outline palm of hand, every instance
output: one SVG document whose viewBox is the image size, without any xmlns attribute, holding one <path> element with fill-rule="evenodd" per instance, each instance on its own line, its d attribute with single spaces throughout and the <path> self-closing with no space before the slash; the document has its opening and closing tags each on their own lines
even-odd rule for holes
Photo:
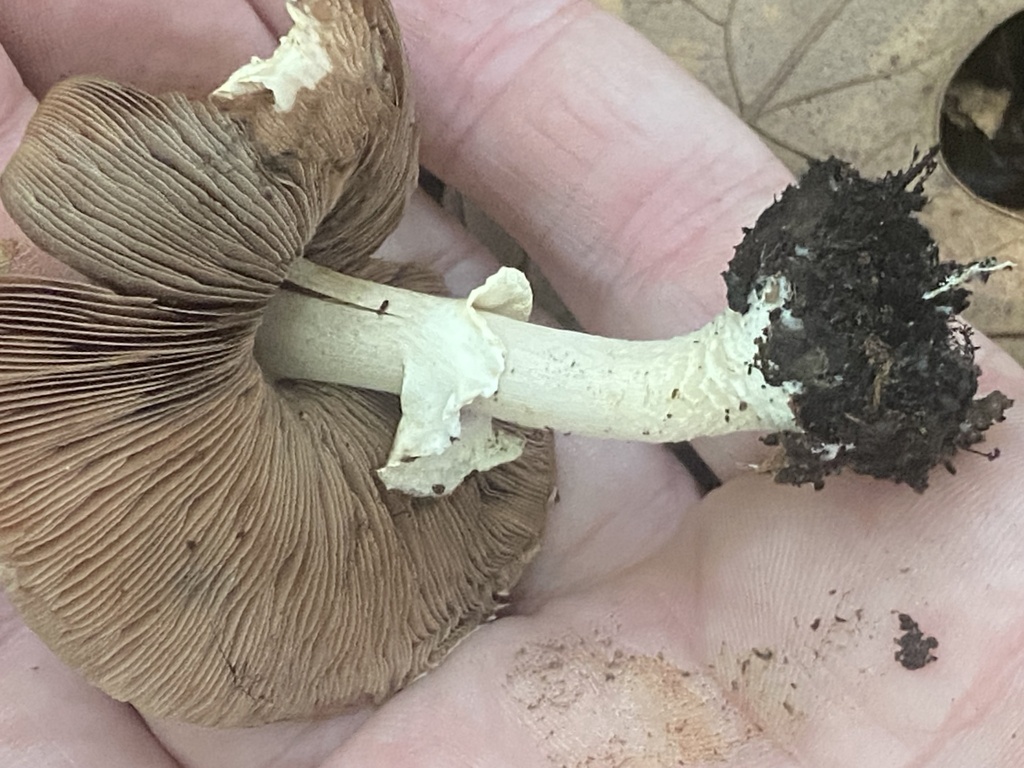
<svg viewBox="0 0 1024 768">
<path fill-rule="evenodd" d="M 855 478 L 839 478 L 820 493 L 774 486 L 765 478 L 744 474 L 702 502 L 681 467 L 662 448 L 562 439 L 559 444 L 559 494 L 542 551 L 519 591 L 516 614 L 475 632 L 444 664 L 380 709 L 322 723 L 214 733 L 140 718 L 81 683 L 49 655 L 6 609 L 0 612 L 0 751 L 35 765 L 439 765 L 962 765 L 1011 766 L 1024 761 L 1014 717 L 1024 697 L 1022 600 L 1024 543 L 1014 514 L 1022 483 L 1012 463 L 1024 448 L 1024 423 L 1015 410 L 993 436 L 1007 458 L 993 463 L 963 456 L 957 478 L 937 474 L 927 495 Z M 722 109 L 617 25 L 580 4 L 524 0 L 501 12 L 454 0 L 405 0 L 398 4 L 418 81 L 425 161 L 501 216 L 540 261 L 575 313 L 593 330 L 620 335 L 665 335 L 701 323 L 722 292 L 716 275 L 740 226 L 749 223 L 786 177 Z M 11 55 L 37 94 L 61 75 L 94 69 L 156 89 L 180 86 L 201 92 L 253 51 L 266 54 L 274 39 L 249 5 L 230 0 L 196 5 L 196 15 L 147 19 L 137 31 L 119 30 L 130 46 L 111 50 L 104 25 L 140 17 L 152 4 L 105 0 L 74 18 L 40 20 L 34 4 L 14 2 L 0 10 L 0 29 L 39 30 L 41 37 L 12 34 Z M 389 248 L 433 262 L 458 287 L 490 268 L 483 255 L 424 203 L 417 202 Z M 937 663 L 909 672 L 894 659 L 901 611 L 940 641 Z M 32 104 L 9 63 L 1 76 L 7 130 L 0 147 L 11 152 Z M 735 476 L 758 451 L 747 442 L 718 443 L 704 451 L 720 475 Z M 985 350 L 986 383 L 1020 399 L 1024 375 L 995 350 Z M 285 26 L 276 2 L 262 2 L 270 25 Z M 576 82 L 553 82 L 554 67 Z M 609 50 L 629 65 L 607 63 Z"/>
</svg>

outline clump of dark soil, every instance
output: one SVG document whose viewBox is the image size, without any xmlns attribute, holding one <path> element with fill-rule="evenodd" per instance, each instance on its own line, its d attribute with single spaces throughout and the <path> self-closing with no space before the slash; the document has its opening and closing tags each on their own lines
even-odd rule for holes
<svg viewBox="0 0 1024 768">
<path fill-rule="evenodd" d="M 898 617 L 900 630 L 905 633 L 894 641 L 900 646 L 900 650 L 895 652 L 895 660 L 908 670 L 917 670 L 938 659 L 931 652 L 940 645 L 935 637 L 924 635 L 919 626 L 908 614 L 900 613 Z"/>
<path fill-rule="evenodd" d="M 776 310 L 760 342 L 756 364 L 769 384 L 797 383 L 800 391 L 791 400 L 801 431 L 773 433 L 766 442 L 784 447 L 787 458 L 775 477 L 780 482 L 821 486 L 825 476 L 849 467 L 856 472 L 905 483 L 921 492 L 927 485 L 930 468 L 942 463 L 952 471 L 951 456 L 983 440 L 989 425 L 1000 420 L 1012 401 L 997 391 L 975 400 L 979 372 L 969 329 L 955 317 L 968 306 L 968 290 L 959 284 L 937 293 L 945 281 L 965 271 L 964 265 L 939 260 L 938 246 L 914 215 L 927 202 L 922 185 L 934 167 L 934 150 L 905 170 L 867 180 L 848 164 L 834 158 L 813 163 L 797 185 L 788 188 L 745 234 L 725 274 L 730 308 L 740 312 L 748 310 L 751 293 L 773 276 L 784 275 L 791 292 L 783 310 Z"/>
</svg>

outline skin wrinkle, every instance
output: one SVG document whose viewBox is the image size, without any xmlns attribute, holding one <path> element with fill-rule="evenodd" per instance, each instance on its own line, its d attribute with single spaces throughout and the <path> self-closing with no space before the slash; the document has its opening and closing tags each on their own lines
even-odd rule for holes
<svg viewBox="0 0 1024 768">
<path fill-rule="evenodd" d="M 533 132 L 544 146 L 548 157 L 559 159 L 559 166 L 573 169 L 571 176 L 575 181 L 550 202 L 545 213 L 547 222 L 536 228 L 535 238 L 540 253 L 557 253 L 561 248 L 563 224 L 573 207 L 594 208 L 600 207 L 600 192 L 608 177 L 616 175 L 614 163 L 609 164 L 606 153 L 599 150 L 605 144 L 621 141 L 617 130 L 609 130 L 607 125 L 602 125 L 603 115 L 615 114 L 614 109 L 603 110 L 600 104 L 594 112 L 573 100 L 553 99 L 524 115 L 523 134 Z M 632 276 L 619 272 L 620 265 L 610 261 L 603 262 L 590 259 L 591 266 L 585 273 L 583 289 L 592 299 L 590 303 L 600 306 L 611 299 L 612 287 L 626 284 L 638 289 L 639 285 L 630 281 Z M 600 242 L 601 234 L 597 226 L 590 231 L 574 232 L 573 251 L 584 253 L 601 250 L 606 246 Z M 617 245 L 620 252 L 630 254 L 630 249 L 621 247 L 617 222 L 609 220 L 606 225 L 609 232 L 609 245 Z M 505 222 L 511 229 L 522 229 L 526 223 L 520 215 Z M 574 304 L 580 320 L 589 327 L 587 312 Z M 548 276 L 558 281 L 558 264 L 549 264 L 546 269 L 553 270 Z M 658 179 L 641 181 L 644 188 L 657 186 Z M 622 207 L 627 214 L 632 205 L 628 204 Z M 628 331 L 617 335 L 629 337 Z M 638 192 L 640 198 L 645 196 L 643 191 Z M 546 49 L 540 49 L 536 58 Z M 545 69 L 539 62 L 538 69 Z"/>
<path fill-rule="evenodd" d="M 476 40 L 455 66 L 454 77 L 461 72 L 472 73 L 462 80 L 474 84 L 458 97 L 446 111 L 448 126 L 444 148 L 436 152 L 430 134 L 424 133 L 421 148 L 422 155 L 429 158 L 428 166 L 442 178 L 448 178 L 451 167 L 460 165 L 466 144 L 470 143 L 479 124 L 486 122 L 488 114 L 506 99 L 508 89 L 513 86 L 521 73 L 529 68 L 549 47 L 556 45 L 564 27 L 572 23 L 587 4 L 578 0 L 570 0 L 542 13 L 540 18 L 531 18 L 527 25 L 518 20 L 523 16 L 533 16 L 523 12 L 522 6 L 505 5 L 505 13 L 489 23 L 486 30 L 475 34 Z M 516 21 L 514 32 L 510 34 L 510 19 Z M 407 33 L 407 41 L 410 45 L 415 34 Z M 496 88 L 491 84 L 496 81 L 504 83 Z M 427 106 L 422 105 L 421 114 Z"/>
<path fill-rule="evenodd" d="M 218 768 L 277 768 L 282 765 L 291 768 L 320 765 L 322 760 L 340 748 L 370 716 L 372 712 L 368 711 L 333 719 L 326 728 L 324 723 L 278 723 L 256 729 L 229 729 L 223 730 L 192 727 L 169 721 L 153 720 L 148 723 L 160 742 L 178 746 L 171 752 L 183 768 L 214 766 Z M 205 754 L 205 762 L 194 760 L 191 755 Z M 237 744 L 245 744 L 245 749 L 237 749 Z"/>
<path fill-rule="evenodd" d="M 310 742 L 316 743 L 314 725 L 302 725 L 295 727 L 290 725 L 289 727 L 271 726 L 266 727 L 266 732 L 261 734 L 263 744 L 258 761 L 250 764 L 251 768 L 270 768 L 286 764 L 285 760 L 295 762 L 303 752 L 308 752 Z M 218 733 L 214 730 L 202 730 L 191 735 L 194 740 L 216 740 Z M 183 768 L 192 768 L 195 764 L 191 762 L 185 754 L 174 754 Z M 159 728 L 155 733 L 159 734 Z"/>
<path fill-rule="evenodd" d="M 976 736 L 979 729 L 972 726 L 984 728 L 985 720 L 994 721 L 1008 711 L 991 695 L 992 689 L 984 686 L 995 683 L 1000 694 L 1012 695 L 1014 690 L 1020 691 L 1024 676 L 1020 670 L 1024 669 L 1019 662 L 1014 668 L 1018 671 L 1013 676 L 1003 674 L 1001 683 L 998 675 L 983 679 L 979 676 L 975 684 L 961 698 L 961 702 L 975 698 L 971 694 L 981 692 L 988 694 L 977 697 L 986 705 L 975 709 L 974 717 L 951 718 L 942 727 L 951 729 L 942 735 L 932 747 L 919 753 L 905 768 L 928 768 L 935 765 L 954 766 L 967 765 L 968 761 L 962 758 L 952 763 L 962 742 Z M 1013 760 L 1011 746 L 1019 736 L 1017 711 L 1011 711 L 1010 715 L 1001 719 L 1010 721 L 1001 735 L 1004 748 L 1001 765 Z M 990 761 L 969 760 L 970 764 L 987 765 Z M 1022 661 L 1018 655 L 1018 662 Z"/>
<path fill-rule="evenodd" d="M 619 284 L 631 287 L 619 298 L 636 302 L 652 298 L 668 303 L 679 299 L 673 286 L 686 284 L 696 265 L 699 271 L 718 272 L 724 267 L 720 260 L 720 252 L 730 252 L 734 243 L 717 224 L 721 217 L 737 207 L 746 207 L 750 194 L 749 181 L 745 179 L 722 189 L 714 199 L 701 201 L 698 207 L 686 209 L 672 209 L 672 199 L 685 199 L 685 191 L 694 178 L 700 178 L 710 173 L 721 159 L 715 158 L 706 162 L 706 170 L 683 174 L 668 171 L 660 184 L 652 186 L 652 195 L 635 207 L 635 217 L 626 224 L 620 234 L 620 243 L 627 238 L 631 244 L 642 242 L 645 232 L 655 225 L 664 232 L 661 250 L 650 250 L 646 257 L 630 261 L 619 277 Z M 666 319 L 663 325 L 643 328 L 643 332 L 652 338 L 672 335 L 699 327 L 725 306 L 723 293 L 696 291 L 690 294 L 682 325 L 672 311 L 664 313 Z M 719 248 L 698 250 L 687 245 L 687 240 L 718 242 Z M 620 249 L 630 253 L 630 246 L 622 242 Z M 741 236 L 738 231 L 733 239 L 738 242 Z M 678 258 L 681 252 L 686 252 L 686 259 Z"/>
<path fill-rule="evenodd" d="M 499 122 L 505 122 L 504 139 L 508 138 L 509 131 L 525 136 L 532 134 L 540 138 L 548 152 L 575 161 L 575 174 L 594 175 L 593 164 L 601 160 L 595 153 L 584 150 L 579 140 L 583 114 L 571 120 L 573 126 L 567 130 L 563 125 L 555 124 L 552 115 L 556 113 L 571 113 L 573 104 L 556 98 L 523 115 L 521 129 L 516 132 L 514 122 L 507 121 L 503 115 L 491 116 Z M 517 85 L 517 81 L 529 76 L 531 69 L 544 69 L 542 57 L 549 52 L 557 59 L 557 51 L 551 52 L 559 43 L 560 38 L 552 34 L 532 45 L 529 53 L 514 71 L 504 73 L 506 81 L 487 102 L 487 108 L 479 111 L 453 144 L 445 148 L 437 162 L 439 171 L 443 175 L 459 172 L 459 168 L 468 161 L 462 155 L 474 153 L 469 145 L 478 126 L 488 120 L 489 113 L 499 111 L 508 96 L 509 90 Z M 558 232 L 564 211 L 570 206 L 579 205 L 591 185 L 583 181 L 565 190 L 549 205 L 547 223 L 541 225 L 534 237 L 543 252 L 557 248 Z M 580 3 L 561 6 L 555 18 L 565 17 L 566 21 L 555 31 L 562 35 L 565 27 L 582 18 Z M 522 229 L 524 225 L 521 220 L 529 217 L 517 211 L 511 210 L 506 212 L 504 224 L 512 229 Z M 573 146 L 566 146 L 559 139 L 559 134 L 574 137 Z M 591 139 L 600 139 L 600 132 L 591 130 Z M 462 66 L 466 69 L 473 56 L 467 56 Z M 461 111 L 457 102 L 452 112 L 459 115 Z M 514 177 L 507 180 L 512 184 L 523 183 Z M 426 157 L 431 151 L 429 145 L 423 150 Z M 472 101 L 472 93 L 463 97 Z M 495 181 L 494 186 L 501 187 L 501 181 Z M 502 172 L 513 172 L 509 169 L 501 168 Z"/>
<path fill-rule="evenodd" d="M 1020 649 L 1013 660 L 1002 658 L 987 658 L 985 663 L 977 669 L 970 683 L 959 698 L 963 702 L 972 702 L 971 706 L 951 707 L 947 718 L 936 730 L 941 733 L 948 731 L 949 736 L 945 741 L 951 741 L 955 733 L 968 731 L 971 727 L 975 727 L 1000 706 L 1000 693 L 1005 694 L 1015 683 L 1014 679 L 1005 674 L 1007 669 L 1024 669 L 1024 620 L 1015 622 L 1012 627 L 1002 633 L 1006 647 Z"/>
<path fill-rule="evenodd" d="M 660 520 L 635 541 L 624 545 L 625 538 L 620 527 L 624 524 L 623 517 L 602 521 L 581 538 L 574 540 L 574 545 L 601 553 L 602 568 L 600 573 L 590 573 L 584 564 L 557 574 L 548 574 L 546 580 L 564 584 L 558 592 L 545 591 L 538 583 L 537 572 L 531 571 L 524 585 L 531 594 L 523 601 L 524 613 L 540 611 L 542 602 L 573 594 L 586 594 L 637 568 L 637 563 L 642 563 L 661 552 L 683 524 L 683 516 L 678 515 L 671 519 Z M 683 499 L 695 497 L 699 494 L 691 477 L 676 476 L 660 486 L 645 489 L 646 496 L 636 496 L 625 506 L 627 519 L 631 509 L 666 507 L 673 508 Z M 562 559 L 571 563 L 572 551 L 562 553 Z M 635 530 L 637 524 L 633 522 L 630 527 Z"/>
<path fill-rule="evenodd" d="M 684 262 L 677 258 L 687 239 L 694 235 L 693 219 L 702 210 L 685 208 L 679 203 L 686 200 L 694 179 L 712 174 L 715 163 L 708 163 L 704 172 L 695 173 L 667 162 L 663 167 L 653 167 L 650 172 L 638 173 L 632 183 L 625 185 L 628 196 L 619 198 L 606 224 L 609 243 L 618 252 L 626 255 L 618 270 L 595 278 L 596 288 L 607 293 L 612 286 L 628 285 L 640 298 L 668 276 L 677 278 Z M 643 129 L 628 113 L 622 114 L 613 128 L 593 129 L 590 124 L 600 113 L 605 123 L 604 115 L 620 115 L 615 100 L 601 98 L 589 111 L 567 104 L 566 111 L 572 111 L 573 129 L 563 130 L 564 135 L 578 135 L 581 128 L 589 130 L 589 135 L 607 142 L 627 143 L 631 140 L 645 141 Z M 686 326 L 645 333 L 647 337 L 666 336 L 701 325 L 721 306 L 721 297 L 715 297 L 714 306 L 700 306 L 700 310 Z M 652 154 L 671 155 L 676 139 L 663 142 Z M 612 167 L 605 174 L 606 179 L 619 174 L 622 169 Z M 657 238 L 653 249 L 649 242 L 651 231 L 662 233 Z M 598 154 L 595 162 L 600 163 L 603 156 Z M 690 259 L 700 258 L 700 254 L 693 254 Z M 601 244 L 594 242 L 592 248 Z"/>
</svg>

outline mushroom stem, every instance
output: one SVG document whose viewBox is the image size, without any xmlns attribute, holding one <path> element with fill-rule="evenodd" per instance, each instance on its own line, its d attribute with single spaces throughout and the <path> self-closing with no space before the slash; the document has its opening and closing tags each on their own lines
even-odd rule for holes
<svg viewBox="0 0 1024 768">
<path fill-rule="evenodd" d="M 525 427 L 539 427 L 592 436 L 653 442 L 670 442 L 736 431 L 795 429 L 786 388 L 768 385 L 753 363 L 760 334 L 769 324 L 768 314 L 784 300 L 781 290 L 773 302 L 759 300 L 744 314 L 727 309 L 698 331 L 668 340 L 628 341 L 551 328 L 507 317 L 499 312 L 480 310 L 474 316 L 496 337 L 503 359 L 494 394 L 475 400 L 470 407 L 478 413 Z M 346 276 L 301 259 L 289 273 L 286 289 L 277 293 L 267 309 L 257 341 L 257 357 L 269 377 L 324 381 L 403 394 L 403 373 L 411 359 L 427 359 L 442 368 L 475 366 L 454 344 L 448 330 L 467 301 L 427 295 Z"/>
</svg>

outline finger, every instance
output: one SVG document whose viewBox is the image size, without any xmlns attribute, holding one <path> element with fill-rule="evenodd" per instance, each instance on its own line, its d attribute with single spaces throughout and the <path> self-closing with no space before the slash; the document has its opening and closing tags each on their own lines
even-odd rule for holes
<svg viewBox="0 0 1024 768">
<path fill-rule="evenodd" d="M 562 0 L 524 0 L 510 5 L 454 0 L 399 0 L 398 6 L 411 59 L 423 132 L 423 161 L 449 182 L 466 192 L 520 241 L 582 323 L 593 332 L 629 338 L 669 337 L 698 327 L 724 306 L 724 286 L 720 275 L 742 230 L 790 179 L 788 172 L 725 107 L 625 25 L 585 3 Z M 698 441 L 697 448 L 719 477 L 729 478 L 764 460 L 767 450 L 749 434 L 733 438 Z"/>
<path fill-rule="evenodd" d="M 724 304 L 720 272 L 746 226 L 791 177 L 752 133 L 716 99 L 626 25 L 580 0 L 522 0 L 512 3 L 481 3 L 470 0 L 401 0 L 397 2 L 417 86 L 425 163 L 480 204 L 524 244 L 586 327 L 597 332 L 628 336 L 666 335 L 700 325 Z"/>
<path fill-rule="evenodd" d="M 744 225 L 749 225 L 791 177 L 741 123 L 699 85 L 619 21 L 581 2 L 522 0 L 509 6 L 457 0 L 402 0 L 398 3 L 417 85 L 425 163 L 480 204 L 523 244 L 582 323 L 591 331 L 622 337 L 668 337 L 700 326 L 725 304 L 721 274 Z M 714 471 L 725 480 L 764 460 L 767 450 L 750 435 L 696 442 L 697 447 Z"/>
<path fill-rule="evenodd" d="M 27 88 L 39 99 L 55 82 L 77 73 L 104 76 L 157 93 L 176 89 L 196 96 L 204 95 L 251 55 L 266 55 L 274 48 L 275 37 L 266 24 L 285 24 L 284 2 L 266 3 L 265 18 L 244 0 L 185 0 L 173 3 L 155 3 L 148 0 L 97 0 L 88 3 L 40 2 L 36 0 L 6 0 L 0 6 L 0 41 L 23 76 Z"/>
</svg>

